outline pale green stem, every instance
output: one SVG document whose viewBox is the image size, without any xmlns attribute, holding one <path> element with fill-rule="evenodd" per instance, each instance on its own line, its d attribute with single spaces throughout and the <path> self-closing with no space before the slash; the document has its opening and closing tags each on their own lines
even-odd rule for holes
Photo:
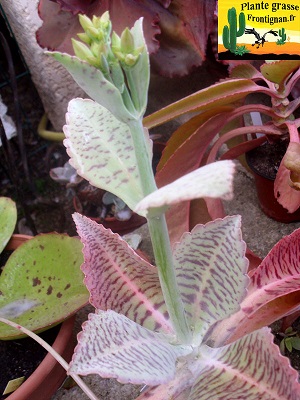
<svg viewBox="0 0 300 400">
<path fill-rule="evenodd" d="M 7 319 L 0 316 L 0 321 L 22 332 L 30 337 L 38 343 L 55 358 L 58 363 L 67 371 L 68 371 L 69 366 L 67 362 L 46 342 L 42 338 L 26 328 Z M 89 388 L 85 383 L 78 375 L 71 373 L 69 374 L 77 384 L 91 400 L 99 400 L 96 396 Z"/>
<path fill-rule="evenodd" d="M 130 92 L 131 97 L 135 108 L 136 110 L 140 110 L 141 106 L 140 107 L 140 102 L 137 90 L 136 91 L 136 86 L 135 81 L 132 75 L 132 71 L 130 67 L 125 68 L 124 66 L 125 75 L 126 75 L 127 82 Z"/>
<path fill-rule="evenodd" d="M 182 343 L 190 343 L 191 339 L 191 332 L 187 323 L 184 308 L 176 278 L 170 242 L 165 216 L 163 214 L 148 219 L 148 223 L 156 264 L 158 271 L 161 286 L 164 298 L 170 318 L 178 339 Z M 143 192 L 144 196 L 148 195 L 157 189 L 151 163 L 148 156 L 148 151 L 142 123 L 140 120 L 135 123 L 130 123 L 130 127 L 134 142 L 138 168 L 140 173 Z"/>
</svg>

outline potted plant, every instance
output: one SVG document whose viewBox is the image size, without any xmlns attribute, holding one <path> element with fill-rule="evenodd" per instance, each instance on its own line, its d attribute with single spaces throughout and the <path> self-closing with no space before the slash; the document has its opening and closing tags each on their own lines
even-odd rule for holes
<svg viewBox="0 0 300 400">
<path fill-rule="evenodd" d="M 203 163 L 209 163 L 217 159 L 235 158 L 258 147 L 260 151 L 266 147 L 270 147 L 270 152 L 274 155 L 276 147 L 283 147 L 282 159 L 278 161 L 272 157 L 270 161 L 276 176 L 270 184 L 274 192 L 273 199 L 276 206 L 282 212 L 283 208 L 287 210 L 283 218 L 284 222 L 299 218 L 300 195 L 298 191 L 298 179 L 299 135 L 298 130 L 300 125 L 299 112 L 299 98 L 292 98 L 291 93 L 300 78 L 300 61 L 283 60 L 264 63 L 259 70 L 250 64 L 243 64 L 232 68 L 229 78 L 224 79 L 219 82 L 178 101 L 146 117 L 144 121 L 145 126 L 149 128 L 162 124 L 181 115 L 193 112 L 198 112 L 192 118 L 178 128 L 169 141 L 158 168 L 157 180 L 159 184 L 165 184 L 174 178 L 174 169 L 176 178 L 193 170 Z M 213 218 L 224 215 L 220 202 L 207 201 L 208 211 Z M 246 127 L 240 117 L 253 115 L 253 113 L 259 113 L 265 117 L 263 124 L 260 118 Z M 271 104 L 263 105 L 261 99 L 254 96 L 261 94 L 268 95 Z M 282 218 L 264 205 L 263 209 L 269 215 L 277 219 Z M 220 149 L 226 143 L 230 149 L 220 156 Z M 245 104 L 244 100 L 251 94 L 251 99 Z M 266 200 L 269 196 L 260 196 Z M 176 170 L 174 165 L 181 165 Z"/>
<path fill-rule="evenodd" d="M 158 189 L 155 182 L 151 164 L 151 144 L 142 124 L 142 119 L 146 107 L 149 76 L 149 60 L 142 32 L 142 20 L 137 21 L 131 30 L 125 29 L 120 37 L 111 34 L 111 23 L 107 12 L 102 16 L 84 20 L 83 26 L 92 37 L 87 49 L 82 47 L 81 58 L 59 53 L 51 54 L 64 65 L 87 92 L 91 100 L 75 99 L 70 102 L 65 130 L 65 143 L 72 164 L 80 174 L 97 187 L 101 187 L 118 196 L 136 212 L 146 217 L 153 245 L 156 267 L 142 259 L 117 235 L 78 213 L 73 216 L 83 244 L 84 262 L 82 266 L 91 301 L 96 310 L 84 325 L 70 366 L 64 365 L 81 386 L 77 375 L 97 374 L 116 378 L 120 381 L 146 385 L 139 399 L 219 399 L 221 393 L 224 398 L 292 399 L 300 397 L 299 377 L 273 343 L 272 335 L 264 326 L 298 308 L 299 277 L 300 273 L 298 259 L 300 230 L 296 231 L 279 242 L 257 269 L 247 276 L 249 262 L 245 256 L 246 246 L 241 237 L 241 222 L 239 216 L 227 217 L 196 226 L 191 232 L 186 232 L 172 248 L 164 215 L 168 206 L 201 197 L 228 198 L 232 197 L 233 162 L 228 160 L 219 161 L 196 170 Z M 96 44 L 106 51 L 97 53 L 96 61 L 101 63 L 99 69 L 90 64 L 87 55 Z M 0 316 L 1 321 L 22 331 L 30 332 Z M 96 396 L 84 387 L 89 398 L 96 400 Z M 110 74 L 114 66 L 119 71 L 118 75 Z"/>
<path fill-rule="evenodd" d="M 33 331 L 41 332 L 63 322 L 52 346 L 61 354 L 69 360 L 75 344 L 73 340 L 74 313 L 86 303 L 88 298 L 86 290 L 82 282 L 83 278 L 79 268 L 82 261 L 81 244 L 78 238 L 73 238 L 66 235 L 53 233 L 39 235 L 35 237 L 13 234 L 17 218 L 17 213 L 15 204 L 10 198 L 0 197 L 0 234 L 1 242 L 0 253 L 10 252 L 7 260 L 1 269 L 0 282 L 0 314 L 28 327 Z M 13 400 L 29 398 L 31 399 L 50 398 L 66 376 L 64 370 L 50 355 L 46 355 L 43 361 L 26 381 L 10 395 L 9 399 Z M 5 324 L 0 324 L 0 331 L 1 347 L 6 341 L 19 339 L 25 336 L 9 328 Z M 6 365 L 2 365 L 3 376 Z M 5 390 L 9 393 L 10 389 Z"/>
</svg>

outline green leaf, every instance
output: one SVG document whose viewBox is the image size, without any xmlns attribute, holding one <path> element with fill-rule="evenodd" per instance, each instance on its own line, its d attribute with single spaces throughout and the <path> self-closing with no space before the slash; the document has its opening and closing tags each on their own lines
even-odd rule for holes
<svg viewBox="0 0 300 400">
<path fill-rule="evenodd" d="M 290 337 L 288 337 L 284 339 L 284 343 L 286 348 L 289 352 L 292 352 L 293 348 L 292 342 L 292 338 Z"/>
<path fill-rule="evenodd" d="M 4 197 L 0 197 L 0 253 L 2 252 L 9 240 L 14 231 L 17 220 L 17 210 L 14 201 L 9 198 Z"/>
<path fill-rule="evenodd" d="M 279 85 L 279 91 L 282 91 L 284 88 L 284 82 L 289 75 L 294 71 L 300 67 L 300 60 L 280 60 L 270 63 L 266 63 L 261 66 L 261 72 L 264 77 L 270 81 Z"/>
<path fill-rule="evenodd" d="M 138 115 L 131 114 L 124 105 L 122 97 L 118 89 L 104 77 L 103 73 L 98 69 L 74 56 L 71 56 L 65 53 L 55 52 L 46 52 L 62 64 L 69 72 L 80 87 L 86 92 L 89 97 L 110 111 L 118 119 L 126 123 L 131 120 L 135 120 L 139 118 Z"/>
<path fill-rule="evenodd" d="M 292 347 L 296 350 L 300 350 L 300 338 L 298 337 L 292 337 L 291 340 Z"/>
<path fill-rule="evenodd" d="M 92 185 L 110 192 L 122 199 L 132 210 L 143 197 L 141 180 L 137 165 L 134 144 L 129 127 L 115 118 L 112 113 L 100 105 L 88 99 L 73 99 L 69 104 L 67 116 L 67 124 L 64 128 L 66 138 L 64 142 L 67 149 L 68 154 L 71 158 L 70 163 L 77 170 L 78 174 L 88 180 Z M 151 157 L 150 147 L 148 157 Z"/>
<path fill-rule="evenodd" d="M 97 374 L 103 377 L 108 377 L 115 378 L 122 383 L 128 383 L 158 385 L 167 382 L 175 376 L 176 361 L 179 356 L 189 354 L 193 349 L 189 346 L 177 346 L 169 344 L 167 336 L 153 332 L 140 326 L 126 317 L 113 311 L 100 311 L 96 314 L 90 314 L 89 319 L 83 326 L 83 331 L 78 338 L 78 344 L 73 357 L 69 371 L 80 375 Z"/>
<path fill-rule="evenodd" d="M 0 315 L 20 324 L 33 331 L 40 331 L 62 321 L 88 302 L 88 293 L 83 283 L 83 274 L 79 268 L 83 261 L 82 250 L 82 245 L 79 239 L 60 234 L 51 233 L 38 235 L 24 243 L 13 252 L 6 264 L 0 277 Z M 0 339 L 12 339 L 19 336 L 16 330 L 0 323 Z"/>
</svg>

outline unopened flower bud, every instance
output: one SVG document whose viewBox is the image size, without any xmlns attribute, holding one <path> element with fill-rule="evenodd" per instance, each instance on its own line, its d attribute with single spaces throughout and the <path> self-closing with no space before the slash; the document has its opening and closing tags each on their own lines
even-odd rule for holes
<svg viewBox="0 0 300 400">
<path fill-rule="evenodd" d="M 93 27 L 93 23 L 90 18 L 85 15 L 79 14 L 79 21 L 82 27 L 86 32 L 88 29 Z"/>
<path fill-rule="evenodd" d="M 83 43 L 72 38 L 72 43 L 74 51 L 76 56 L 82 60 L 86 60 L 91 57 L 93 57 L 93 54 L 89 48 Z"/>
<path fill-rule="evenodd" d="M 128 28 L 127 28 L 122 32 L 121 37 L 121 44 L 120 42 L 121 51 L 126 54 L 133 53 L 134 49 L 134 38 L 132 34 Z"/>
</svg>

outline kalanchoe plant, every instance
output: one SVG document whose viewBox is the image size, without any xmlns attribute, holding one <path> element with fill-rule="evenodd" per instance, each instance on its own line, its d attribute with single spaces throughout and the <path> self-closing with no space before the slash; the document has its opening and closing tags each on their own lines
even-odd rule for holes
<svg viewBox="0 0 300 400">
<path fill-rule="evenodd" d="M 229 150 L 222 155 L 220 159 L 228 159 L 235 158 L 246 152 L 255 148 L 265 142 L 276 143 L 283 141 L 289 143 L 285 155 L 278 169 L 274 185 L 274 193 L 277 200 L 289 212 L 293 212 L 299 208 L 300 204 L 299 183 L 299 163 L 300 147 L 299 134 L 300 118 L 293 115 L 300 105 L 300 98 L 290 99 L 290 93 L 300 79 L 300 61 L 294 60 L 283 60 L 266 63 L 260 67 L 260 71 L 250 64 L 242 64 L 232 69 L 230 77 L 180 100 L 158 111 L 144 119 L 144 125 L 149 128 L 160 125 L 181 115 L 196 112 L 191 119 L 179 127 L 168 142 L 159 165 L 156 177 L 159 187 L 193 170 L 203 163 L 209 163 L 219 158 L 219 151 L 224 143 L 228 144 Z M 168 220 L 172 242 L 178 240 L 183 232 L 189 229 L 189 221 L 193 219 L 199 222 L 199 217 L 190 215 L 190 204 L 186 203 L 182 206 L 169 210 Z M 252 112 L 258 112 L 270 119 L 262 125 L 256 124 L 245 126 L 241 121 L 242 116 L 248 115 Z M 215 218 L 224 216 L 224 211 L 220 200 L 207 200 L 207 205 L 210 216 L 205 218 Z M 263 93 L 270 97 L 271 105 L 263 105 L 253 97 L 244 105 L 244 101 L 248 95 Z M 172 216 L 180 213 L 182 224 L 173 226 L 176 221 Z M 260 137 L 256 137 L 256 133 L 260 133 Z"/>
<path fill-rule="evenodd" d="M 273 320 L 290 310 L 292 301 L 281 303 L 280 298 L 296 294 L 299 289 L 299 231 L 283 240 L 249 279 L 247 275 L 248 261 L 245 257 L 246 246 L 241 237 L 240 216 L 228 217 L 197 226 L 190 232 L 186 232 L 171 249 L 164 213 L 169 205 L 199 197 L 228 198 L 232 196 L 233 162 L 228 160 L 216 162 L 196 170 L 157 190 L 151 167 L 151 143 L 142 123 L 146 102 L 149 72 L 148 56 L 142 33 L 142 21 L 138 20 L 130 31 L 132 51 L 142 48 L 134 65 L 124 65 L 122 58 L 109 59 L 110 52 L 101 55 L 105 70 L 98 69 L 77 57 L 56 53 L 51 54 L 64 65 L 84 88 L 93 100 L 74 99 L 70 102 L 65 130 L 65 144 L 72 163 L 82 175 L 94 185 L 103 187 L 118 196 L 137 212 L 147 217 L 156 266 L 139 257 L 119 236 L 79 214 L 73 216 L 84 247 L 84 263 L 82 267 L 91 302 L 97 309 L 84 324 L 73 359 L 68 370 L 70 374 L 99 374 L 104 377 L 113 377 L 119 381 L 148 385 L 147 390 L 138 399 L 166 400 L 172 398 L 179 400 L 232 399 L 283 399 L 296 400 L 300 395 L 297 373 L 291 369 L 287 359 L 281 356 L 265 323 L 266 310 L 271 304 L 269 319 Z M 114 81 L 113 70 L 110 66 L 113 62 L 119 63 L 120 70 L 124 75 L 124 86 Z M 91 400 L 96 397 L 89 393 Z"/>
</svg>

